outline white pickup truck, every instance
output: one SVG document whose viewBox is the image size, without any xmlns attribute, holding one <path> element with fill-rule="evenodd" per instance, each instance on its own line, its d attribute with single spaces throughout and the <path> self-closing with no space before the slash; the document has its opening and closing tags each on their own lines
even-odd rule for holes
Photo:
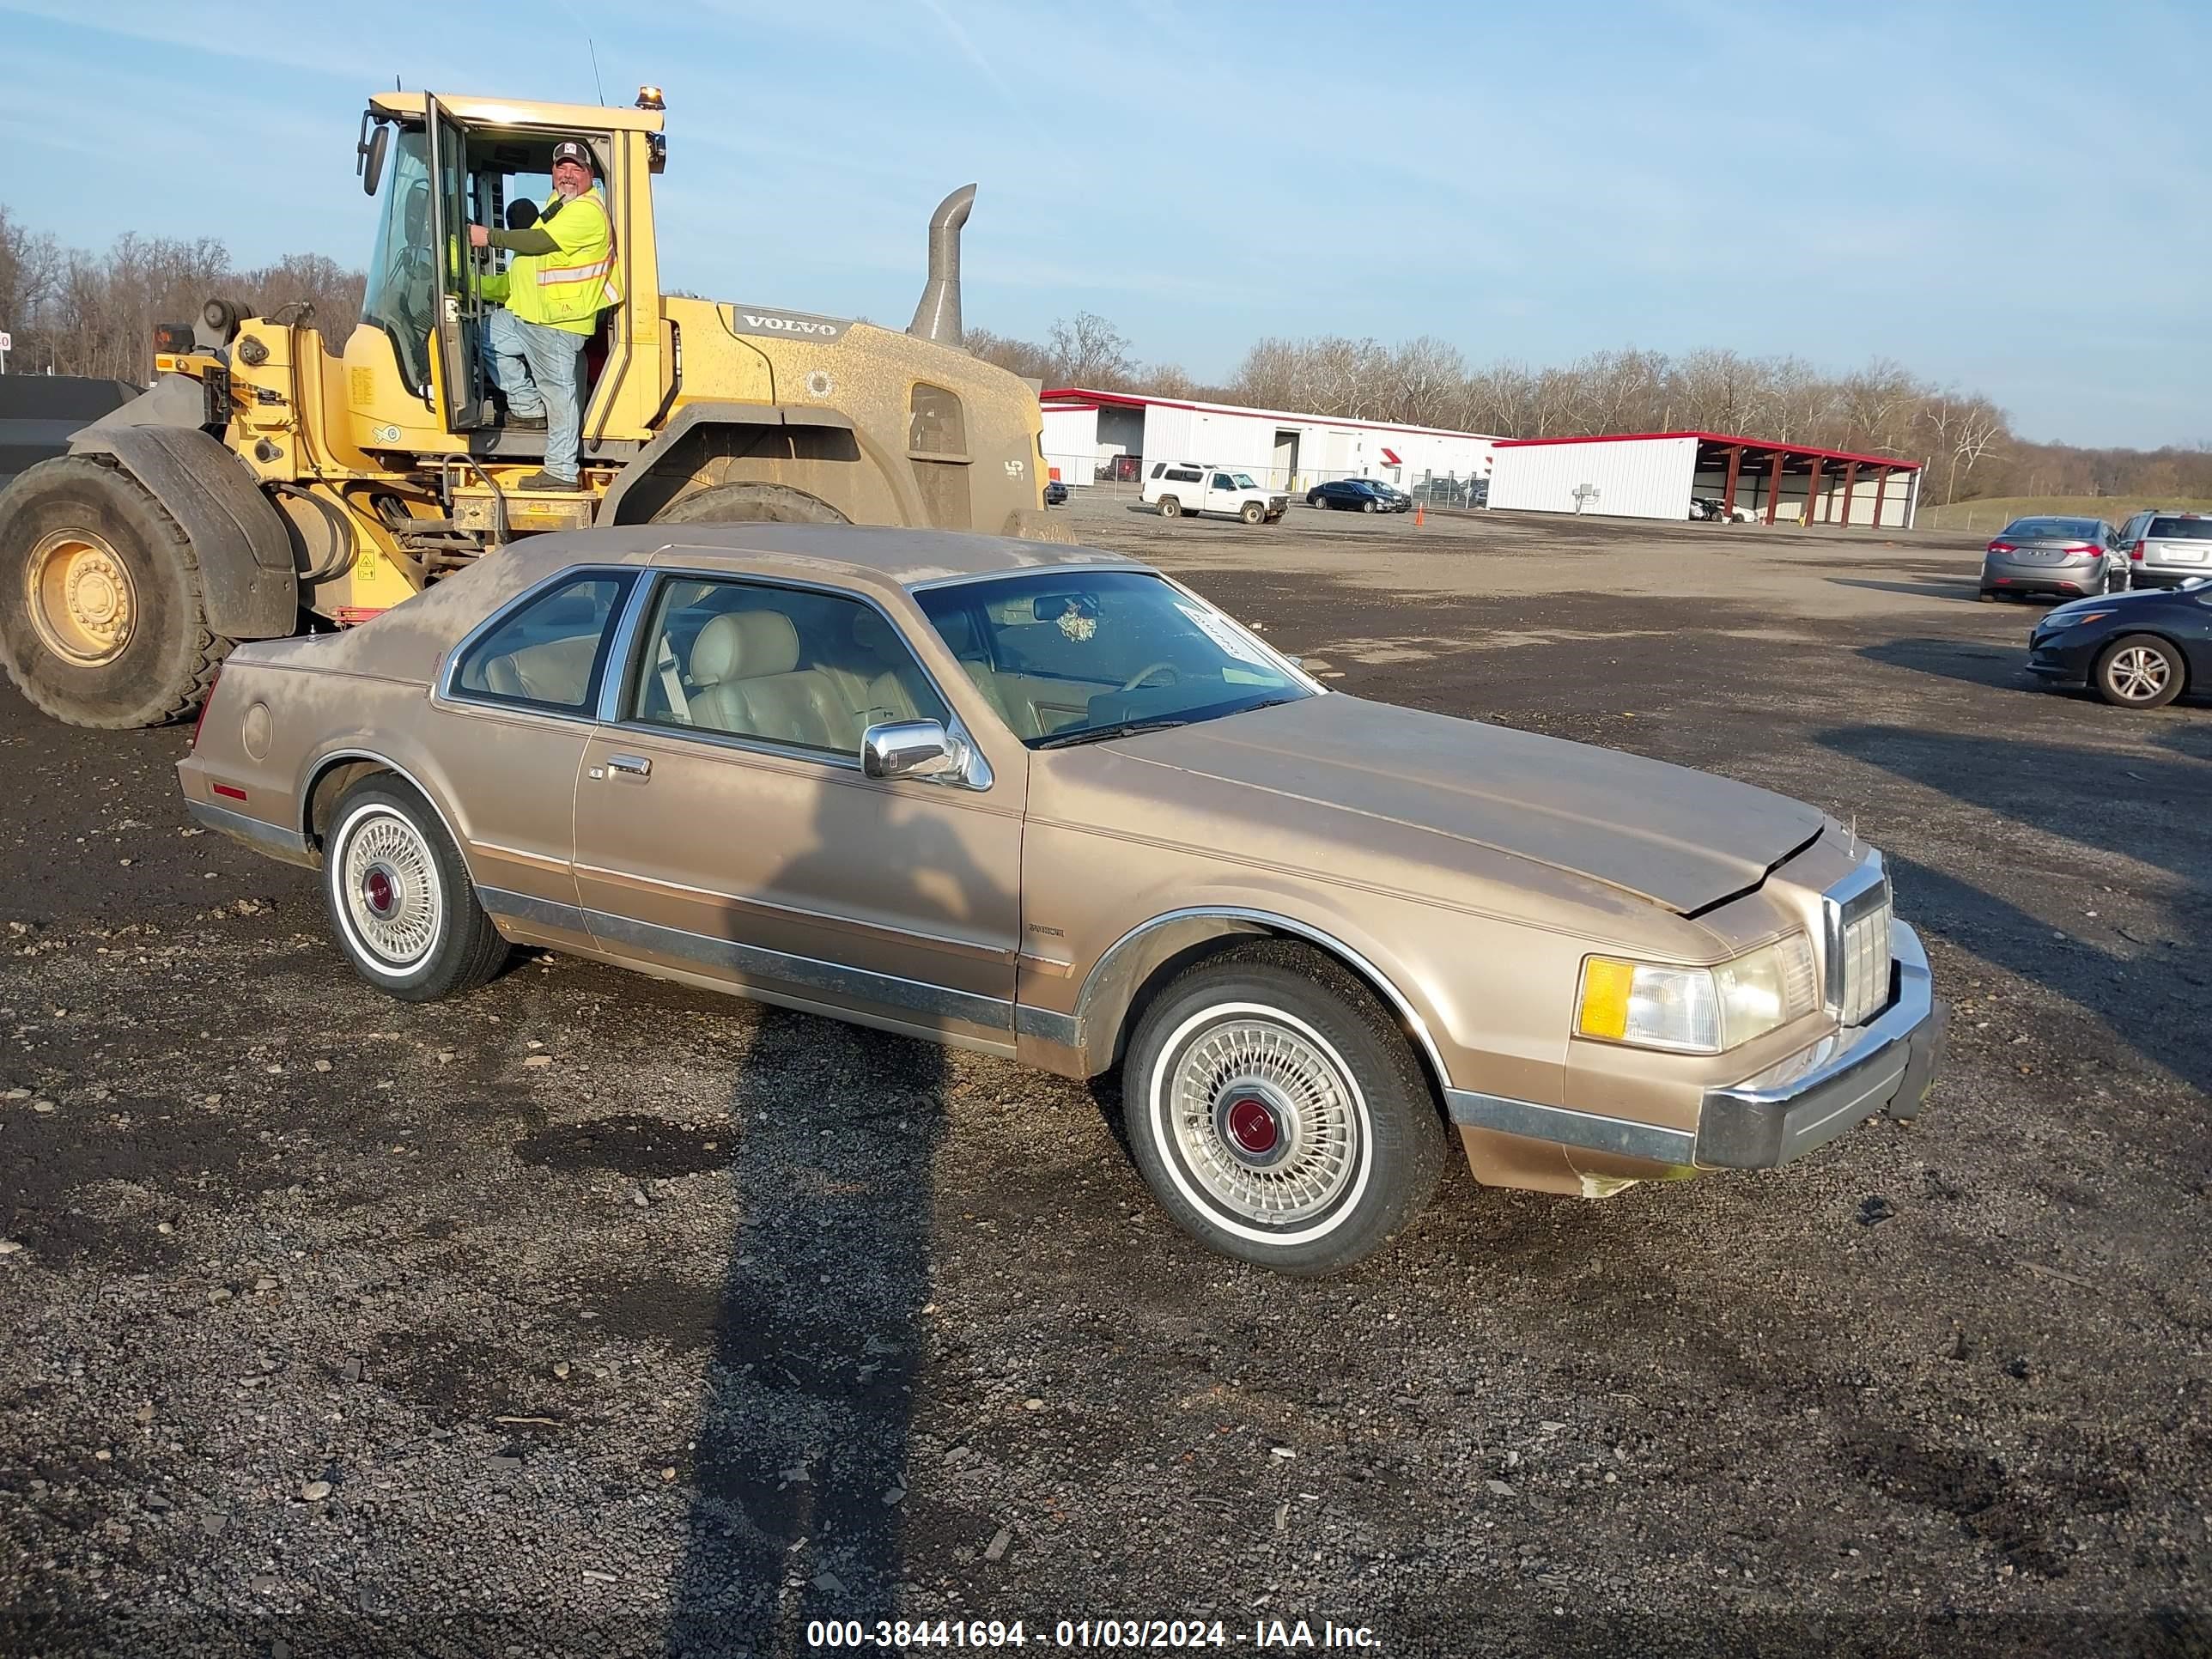
<svg viewBox="0 0 2212 1659">
<path fill-rule="evenodd" d="M 1277 521 L 1285 514 L 1289 499 L 1286 494 L 1273 494 L 1261 487 L 1248 472 L 1182 460 L 1153 463 L 1143 483 L 1142 501 L 1158 506 L 1163 517 L 1174 518 L 1188 514 L 1236 517 L 1250 525 Z"/>
</svg>

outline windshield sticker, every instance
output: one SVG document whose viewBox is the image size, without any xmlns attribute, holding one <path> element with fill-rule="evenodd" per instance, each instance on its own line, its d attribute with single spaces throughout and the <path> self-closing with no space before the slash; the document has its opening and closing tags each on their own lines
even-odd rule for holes
<svg viewBox="0 0 2212 1659">
<path fill-rule="evenodd" d="M 1265 668 L 1272 666 L 1265 657 L 1239 635 L 1235 627 L 1224 617 L 1177 600 L 1176 606 L 1224 651 L 1238 660 Z"/>
</svg>

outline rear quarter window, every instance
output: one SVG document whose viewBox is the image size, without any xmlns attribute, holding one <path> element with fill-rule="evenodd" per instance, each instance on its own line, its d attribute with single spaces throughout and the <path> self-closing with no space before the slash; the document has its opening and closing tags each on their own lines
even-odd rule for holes
<svg viewBox="0 0 2212 1659">
<path fill-rule="evenodd" d="M 462 652 L 452 684 L 463 696 L 579 715 L 593 710 L 605 666 L 605 659 L 611 621 L 635 577 L 632 573 L 596 572 L 557 583 L 516 604 Z"/>
</svg>

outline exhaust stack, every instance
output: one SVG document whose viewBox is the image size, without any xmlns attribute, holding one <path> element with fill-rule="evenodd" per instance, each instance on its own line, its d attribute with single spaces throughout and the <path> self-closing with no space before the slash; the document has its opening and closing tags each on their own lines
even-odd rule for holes
<svg viewBox="0 0 2212 1659">
<path fill-rule="evenodd" d="M 977 185 L 971 184 L 951 192 L 939 205 L 929 220 L 928 280 L 908 332 L 915 337 L 959 348 L 964 339 L 961 311 L 960 234 L 972 206 Z"/>
</svg>

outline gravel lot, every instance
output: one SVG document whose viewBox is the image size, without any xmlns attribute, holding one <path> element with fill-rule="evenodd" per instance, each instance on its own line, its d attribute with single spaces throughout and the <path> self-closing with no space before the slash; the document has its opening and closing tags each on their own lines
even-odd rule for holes
<svg viewBox="0 0 2212 1659">
<path fill-rule="evenodd" d="M 358 983 L 327 944 L 314 880 L 188 827 L 170 772 L 185 734 L 68 731 L 0 698 L 0 1650 L 11 1654 L 759 1654 L 805 1652 L 810 1619 L 1017 1619 L 1047 1649 L 1060 1619 L 1219 1618 L 1226 1646 L 1255 1649 L 1255 1620 L 1362 1626 L 1388 1654 L 2212 1652 L 2207 1006 L 2212 958 L 2212 714 L 2203 699 L 2146 717 L 2023 687 L 2024 611 L 1972 604 L 1972 543 L 1492 516 L 1382 521 L 1295 509 L 1280 526 L 1164 521 L 1086 491 L 1068 511 L 1084 538 L 1157 559 L 1352 691 L 1686 762 L 1814 800 L 1887 849 L 1954 1011 L 1951 1065 L 1918 1124 L 1868 1126 L 1799 1167 L 1578 1201 L 1480 1190 L 1461 1172 L 1401 1245 L 1343 1279 L 1292 1283 L 1206 1255 L 1159 1219 L 1113 1135 L 1106 1091 L 579 963 L 533 958 L 461 1002 L 405 1008 Z"/>
</svg>

